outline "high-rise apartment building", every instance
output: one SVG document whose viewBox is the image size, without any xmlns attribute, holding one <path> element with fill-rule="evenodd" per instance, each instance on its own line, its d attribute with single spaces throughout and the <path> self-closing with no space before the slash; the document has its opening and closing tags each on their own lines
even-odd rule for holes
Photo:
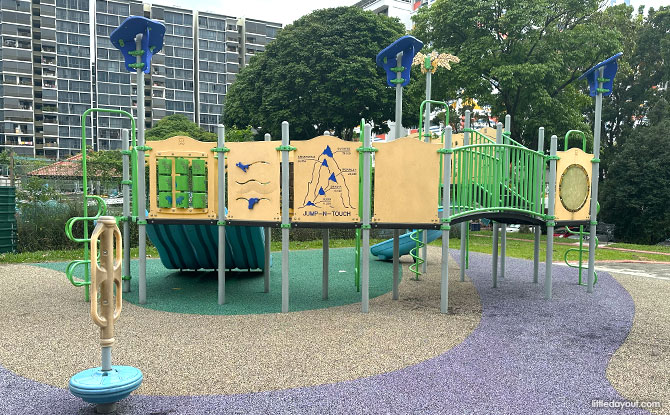
<svg viewBox="0 0 670 415">
<path fill-rule="evenodd" d="M 135 0 L 118 0 L 114 1 L 96 0 L 95 7 L 95 77 L 94 86 L 96 99 L 94 106 L 99 108 L 129 111 L 136 117 L 136 106 L 132 104 L 136 97 L 136 75 L 131 73 L 126 70 L 123 57 L 118 49 L 112 45 L 109 36 L 113 30 L 130 15 L 137 15 L 144 16 L 144 6 L 142 2 Z M 121 129 L 130 129 L 131 123 L 129 118 L 117 114 L 100 112 L 93 115 L 96 128 L 97 150 L 120 149 Z"/>
<path fill-rule="evenodd" d="M 210 13 L 198 13 L 197 24 L 197 69 L 199 76 L 197 100 L 197 105 L 199 112 L 199 122 L 202 127 L 210 131 L 214 132 L 222 114 L 224 98 L 228 87 L 233 81 L 239 70 L 240 37 L 238 30 L 238 18 L 217 15 Z"/>
<path fill-rule="evenodd" d="M 281 28 L 280 24 L 252 19 L 236 18 L 209 13 L 199 12 L 197 20 L 198 41 L 197 50 L 197 69 L 199 80 L 197 87 L 197 105 L 200 125 L 207 130 L 214 132 L 223 112 L 223 106 L 227 89 L 234 81 L 239 72 L 250 60 L 255 54 L 264 51 L 267 44 L 276 38 L 278 32 Z"/>
<path fill-rule="evenodd" d="M 145 128 L 149 128 L 166 115 L 183 114 L 212 132 L 221 119 L 225 94 L 241 68 L 245 66 L 253 55 L 263 51 L 281 28 L 280 24 L 165 6 L 144 4 L 138 0 L 96 0 L 91 22 L 88 0 L 0 0 L 0 150 L 10 148 L 22 155 L 61 158 L 81 151 L 81 114 L 90 107 L 124 110 L 137 117 L 136 74 L 127 71 L 120 53 L 110 42 L 109 35 L 127 16 L 140 15 L 164 22 L 166 29 L 163 50 L 153 58 L 150 74 L 145 74 Z M 126 117 L 108 113 L 94 113 L 87 121 L 88 145 L 100 150 L 120 148 L 121 131 L 130 127 L 130 120 Z"/>
<path fill-rule="evenodd" d="M 34 101 L 35 97 L 34 92 L 42 93 L 35 87 L 33 74 L 32 15 L 31 1 L 0 0 L 0 30 L 2 37 L 0 52 L 0 72 L 2 76 L 2 83 L 0 87 L 0 145 L 6 148 L 13 148 L 18 154 L 33 155 L 35 146 Z"/>
<path fill-rule="evenodd" d="M 56 0 L 55 15 L 50 7 L 41 9 L 41 32 L 48 31 L 51 38 L 51 31 L 55 28 L 56 42 L 42 38 L 42 83 L 43 92 L 55 70 L 56 72 L 58 123 L 58 136 L 44 134 L 44 155 L 50 157 L 57 156 L 49 146 L 58 144 L 58 157 L 65 157 L 81 151 L 81 114 L 92 106 L 91 32 L 88 0 Z M 55 65 L 53 65 L 53 54 L 54 48 L 57 55 Z M 92 127 L 87 130 L 87 137 L 91 137 Z M 34 73 L 38 73 L 37 64 Z"/>
</svg>

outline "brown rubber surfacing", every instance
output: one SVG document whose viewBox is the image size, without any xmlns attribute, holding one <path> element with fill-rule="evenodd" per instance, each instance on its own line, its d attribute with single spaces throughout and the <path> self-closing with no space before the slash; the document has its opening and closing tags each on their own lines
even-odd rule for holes
<svg viewBox="0 0 670 415">
<path fill-rule="evenodd" d="M 450 311 L 454 313 L 447 318 L 439 312 L 439 250 L 430 250 L 429 273 L 419 282 L 404 277 L 400 286 L 400 301 L 392 301 L 390 293 L 370 300 L 370 314 L 362 314 L 358 304 L 284 314 L 266 314 L 226 316 L 169 313 L 137 307 L 126 302 L 115 332 L 117 342 L 113 350 L 113 363 L 139 367 L 146 378 L 137 393 L 145 395 L 190 395 L 229 394 L 275 390 L 340 382 L 395 371 L 440 355 L 462 342 L 479 324 L 481 313 L 479 298 L 472 282 L 458 283 L 458 269 L 455 262 L 451 268 Z M 62 273 L 32 266 L 15 265 L 0 267 L 0 327 L 0 361 L 3 366 L 20 376 L 63 388 L 74 373 L 100 364 L 99 333 L 89 317 L 89 305 L 83 301 L 81 290 L 72 287 Z"/>
</svg>

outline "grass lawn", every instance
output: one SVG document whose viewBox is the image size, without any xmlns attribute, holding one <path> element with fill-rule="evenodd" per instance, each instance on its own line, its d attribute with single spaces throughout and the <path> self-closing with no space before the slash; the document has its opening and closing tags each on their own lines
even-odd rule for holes
<svg viewBox="0 0 670 415">
<path fill-rule="evenodd" d="M 621 260 L 638 260 L 670 262 L 670 255 L 663 255 L 663 253 L 670 253 L 670 247 L 651 245 L 644 245 L 617 243 L 608 246 L 610 247 L 655 252 L 659 254 L 650 253 L 628 252 L 603 248 L 596 249 L 596 261 Z M 42 251 L 13 254 L 0 254 L 0 263 L 33 263 L 69 261 L 82 258 L 82 249 L 70 250 Z M 533 234 L 507 233 L 507 256 L 528 259 L 533 259 Z M 491 239 L 492 231 L 481 231 L 479 232 L 471 232 L 470 243 L 470 249 L 474 252 L 491 253 L 492 248 Z M 563 261 L 565 252 L 577 246 L 568 244 L 574 244 L 577 240 L 564 238 L 554 238 L 554 261 Z M 289 245 L 291 250 L 322 249 L 321 239 L 312 241 L 291 241 Z M 356 241 L 352 239 L 330 239 L 330 248 L 354 247 Z M 546 246 L 546 235 L 541 236 L 541 258 L 545 258 Z M 147 246 L 147 255 L 154 258 L 158 258 L 158 251 L 152 246 Z M 271 245 L 271 251 L 281 251 L 281 242 L 273 241 Z M 570 261 L 578 261 L 578 252 L 572 252 L 569 256 Z M 452 239 L 451 248 L 458 248 L 460 244 L 459 239 Z M 138 258 L 138 248 L 131 248 L 131 257 Z M 380 239 L 370 239 L 370 245 L 383 241 Z M 441 245 L 441 240 L 432 241 L 431 245 Z"/>
<path fill-rule="evenodd" d="M 613 244 L 608 247 L 631 249 L 661 253 L 656 254 L 629 252 L 608 249 L 604 247 L 596 249 L 596 261 L 622 260 L 637 260 L 670 262 L 670 256 L 661 254 L 670 252 L 668 247 L 652 245 L 622 244 Z M 533 259 L 533 248 L 534 234 L 507 233 L 507 256 L 529 259 Z M 492 231 L 482 231 L 478 232 L 471 232 L 470 243 L 470 250 L 474 252 L 491 253 L 492 249 Z M 578 247 L 576 239 L 554 237 L 553 261 L 563 261 L 564 255 L 569 249 Z M 545 258 L 546 252 L 546 235 L 542 235 L 540 249 L 541 258 Z M 578 252 L 571 252 L 568 257 L 570 262 L 578 260 Z M 441 245 L 438 239 L 431 244 Z M 459 241 L 456 246 L 461 246 Z"/>
</svg>

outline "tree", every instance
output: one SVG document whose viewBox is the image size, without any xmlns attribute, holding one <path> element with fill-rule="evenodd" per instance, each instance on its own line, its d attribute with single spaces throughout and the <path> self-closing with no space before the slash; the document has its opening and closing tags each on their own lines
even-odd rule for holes
<svg viewBox="0 0 670 415">
<path fill-rule="evenodd" d="M 197 124 L 191 121 L 185 116 L 181 114 L 174 114 L 163 118 L 152 128 L 146 131 L 145 136 L 147 141 L 163 140 L 175 136 L 187 136 L 200 141 L 217 141 L 217 135 L 203 129 Z"/>
<path fill-rule="evenodd" d="M 621 34 L 617 30 L 602 23 L 598 0 L 484 0 L 473 2 L 465 2 L 454 0 L 438 0 L 429 8 L 421 8 L 415 18 L 415 36 L 439 50 L 458 56 L 462 61 L 446 74 L 451 81 L 460 85 L 459 97 L 477 99 L 480 105 L 491 104 L 493 115 L 501 117 L 509 113 L 512 117 L 512 135 L 529 146 L 533 145 L 539 127 L 544 126 L 549 133 L 563 134 L 570 129 L 590 130 L 583 114 L 592 104 L 590 98 L 582 92 L 585 84 L 577 81 L 578 77 L 591 66 L 619 51 Z M 440 96 L 443 92 L 436 90 L 433 96 Z"/>
<path fill-rule="evenodd" d="M 269 132 L 275 137 L 280 137 L 282 120 L 291 122 L 291 139 L 308 139 L 329 129 L 342 138 L 350 138 L 362 118 L 373 121 L 378 129 L 386 127 L 384 122 L 394 116 L 394 89 L 387 87 L 384 71 L 375 64 L 376 53 L 404 34 L 404 26 L 397 20 L 367 12 L 354 6 L 318 10 L 299 19 L 282 30 L 274 41 L 267 45 L 265 52 L 256 55 L 240 73 L 228 92 L 224 112 L 224 121 L 227 126 L 253 126 L 262 134 Z"/>
<path fill-rule="evenodd" d="M 607 222 L 615 224 L 615 236 L 621 240 L 638 243 L 656 243 L 670 237 L 670 211 L 667 207 L 670 194 L 670 137 L 667 133 L 670 129 L 670 106 L 665 99 L 660 99 L 648 114 L 649 125 L 636 127 L 617 152 L 610 164 L 601 194 L 602 208 L 602 218 Z"/>
<path fill-rule="evenodd" d="M 94 152 L 87 148 L 87 173 L 90 179 L 99 181 L 103 184 L 118 183 L 121 179 L 123 168 L 123 164 L 121 151 L 117 150 L 107 150 Z"/>
</svg>

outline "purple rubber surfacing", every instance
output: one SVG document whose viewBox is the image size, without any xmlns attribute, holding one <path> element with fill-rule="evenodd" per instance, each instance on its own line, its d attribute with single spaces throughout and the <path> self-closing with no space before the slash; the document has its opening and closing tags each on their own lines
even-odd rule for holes
<svg viewBox="0 0 670 415">
<path fill-rule="evenodd" d="M 620 413 L 620 409 L 593 408 L 591 400 L 624 401 L 608 381 L 605 374 L 610 357 L 624 341 L 632 325 L 635 306 L 628 292 L 608 274 L 600 273 L 594 294 L 586 294 L 586 288 L 577 285 L 577 271 L 563 266 L 554 266 L 553 301 L 543 299 L 544 263 L 540 264 L 540 284 L 532 284 L 533 261 L 507 258 L 506 278 L 499 281 L 499 288 L 492 289 L 491 255 L 471 253 L 468 275 L 473 281 L 480 296 L 483 310 L 480 324 L 465 341 L 441 355 L 401 370 L 346 382 L 276 391 L 233 395 L 179 396 L 150 396 L 134 394 L 119 403 L 118 414 L 217 414 L 300 413 L 313 414 L 334 413 L 465 414 L 597 414 Z M 0 366 L 0 414 L 92 414 L 94 407 L 71 395 L 67 390 L 45 385 L 16 375 Z M 626 409 L 627 414 L 649 413 L 639 409 Z M 458 260 L 458 251 L 452 251 L 452 256 Z"/>
</svg>

